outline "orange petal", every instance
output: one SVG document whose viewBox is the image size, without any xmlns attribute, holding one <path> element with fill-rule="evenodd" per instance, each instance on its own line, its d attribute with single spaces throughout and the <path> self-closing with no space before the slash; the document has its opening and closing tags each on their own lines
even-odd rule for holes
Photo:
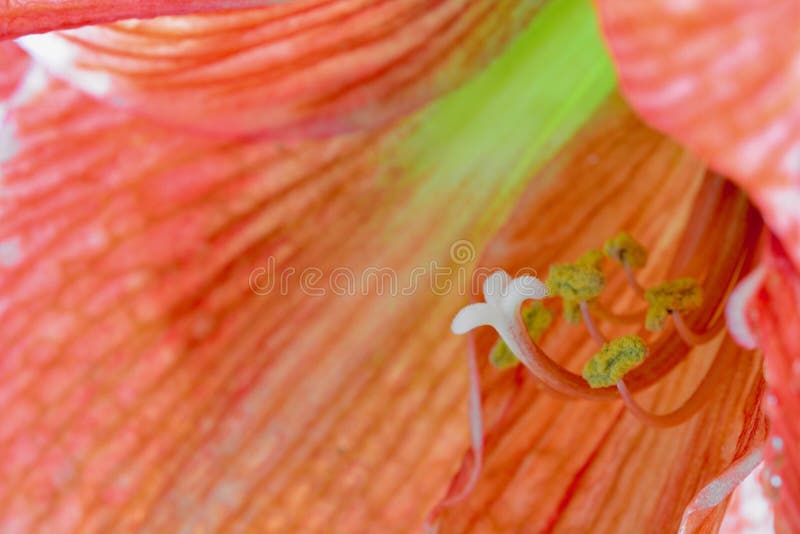
<svg viewBox="0 0 800 534">
<path fill-rule="evenodd" d="M 58 85 L 14 114 L 20 151 L 4 167 L 0 253 L 2 319 L 0 323 L 0 393 L 4 416 L 0 428 L 0 531 L 127 532 L 142 528 L 162 532 L 197 529 L 272 532 L 310 532 L 335 523 L 345 532 L 384 530 L 410 531 L 421 524 L 426 503 L 431 503 L 457 460 L 452 447 L 464 448 L 466 429 L 460 409 L 466 386 L 457 340 L 439 343 L 460 298 L 423 291 L 388 299 L 375 294 L 313 296 L 327 285 L 299 273 L 346 267 L 357 273 L 370 266 L 393 268 L 404 281 L 410 269 L 436 258 L 447 262 L 447 244 L 457 237 L 480 241 L 486 230 L 469 230 L 473 216 L 497 217 L 496 209 L 469 202 L 477 194 L 470 184 L 454 183 L 438 192 L 447 204 L 427 213 L 414 192 L 427 176 L 406 174 L 404 180 L 376 180 L 376 158 L 386 165 L 393 146 L 414 124 L 382 133 L 303 144 L 237 143 L 190 138 L 103 106 Z M 265 284 L 294 268 L 288 291 Z"/>
<path fill-rule="evenodd" d="M 380 125 L 459 85 L 487 64 L 531 19 L 543 1 L 519 0 L 461 2 L 456 0 L 406 0 L 391 2 L 313 0 L 240 12 L 134 21 L 25 38 L 20 41 L 38 59 L 84 90 L 134 109 L 157 120 L 203 132 L 224 135 L 255 135 L 275 138 L 319 136 Z"/>
<path fill-rule="evenodd" d="M 464 266 L 444 282 L 450 282 L 499 227 L 534 166 L 564 141 L 609 89 L 610 77 L 595 48 L 580 46 L 555 51 L 528 33 L 527 45 L 457 95 L 389 127 L 325 140 L 281 143 L 197 137 L 158 125 L 56 83 L 9 114 L 17 152 L 2 167 L 0 237 L 0 395 L 4 416 L 0 425 L 0 531 L 210 531 L 309 532 L 335 524 L 342 532 L 409 531 L 418 528 L 469 441 L 462 412 L 467 382 L 460 340 L 445 334 L 462 297 L 434 282 L 431 263 Z M 417 290 L 385 295 L 367 281 L 348 293 L 346 275 L 382 267 L 394 269 L 400 281 L 418 281 Z M 507 76 L 519 72 L 558 73 L 567 90 L 528 92 L 528 76 Z M 567 8 L 571 28 L 555 35 L 593 34 L 589 10 Z M 551 58 L 561 55 L 572 63 L 594 67 L 565 69 Z M 501 102 L 483 97 L 494 89 L 508 97 Z M 556 99 L 574 88 L 579 98 Z M 505 137 L 484 126 L 499 123 Z M 289 275 L 287 291 L 277 273 Z M 331 277 L 337 267 L 346 280 Z M 462 121 L 468 107 L 473 121 Z"/>
<path fill-rule="evenodd" d="M 770 441 L 766 448 L 768 473 L 764 480 L 776 498 L 777 518 L 780 532 L 797 532 L 800 528 L 800 422 L 800 358 L 800 275 L 776 241 L 768 249 L 765 264 L 766 272 L 761 290 L 757 292 L 751 301 L 750 317 L 766 362 L 766 377 L 769 389 L 766 406 L 772 424 Z"/>
<path fill-rule="evenodd" d="M 0 39 L 9 39 L 33 33 L 39 33 L 91 24 L 97 24 L 130 18 L 147 18 L 159 16 L 257 7 L 279 2 L 282 0 L 171 0 L 167 2 L 156 0 L 116 0 L 112 2 L 92 0 L 8 0 L 0 8 Z"/>
<path fill-rule="evenodd" d="M 625 411 L 620 401 L 569 402 L 543 392 L 530 378 L 517 385 L 513 373 L 500 374 L 481 357 L 486 436 L 483 473 L 470 497 L 441 512 L 442 532 L 490 533 L 534 530 L 553 532 L 676 532 L 685 508 L 700 489 L 764 439 L 767 427 L 758 407 L 763 389 L 759 358 L 726 338 L 699 348 L 656 385 L 639 394 L 657 412 L 666 412 L 689 396 L 715 356 L 718 375 L 711 403 L 681 427 L 666 429 L 647 428 Z M 491 243 L 481 264 L 504 267 L 511 272 L 526 265 L 544 273 L 551 262 L 573 259 L 624 228 L 651 247 L 651 259 L 642 274 L 647 284 L 669 275 L 708 273 L 720 238 L 708 236 L 706 241 L 695 225 L 701 220 L 714 231 L 727 232 L 740 224 L 725 215 L 740 217 L 747 212 L 743 195 L 729 186 L 718 188 L 713 179 L 701 184 L 705 168 L 697 159 L 642 124 L 618 101 L 611 101 L 542 174 L 547 178 L 533 183 L 507 225 Z M 587 333 L 561 321 L 544 336 L 543 348 L 574 372 L 597 349 Z M 627 310 L 639 305 L 632 291 L 625 291 L 625 277 L 621 269 L 608 279 L 607 293 L 617 296 L 615 305 Z M 701 523 L 700 532 L 711 532 L 725 511 L 720 507 Z M 486 354 L 496 337 L 483 331 L 477 340 L 478 354 Z M 753 232 L 743 226 L 747 243 L 754 243 L 760 228 L 756 217 Z M 703 193 L 695 207 L 701 215 L 690 217 L 691 197 L 698 191 Z M 649 358 L 665 362 L 673 356 L 669 352 Z M 687 352 L 686 345 L 676 345 L 671 352 Z M 646 373 L 638 372 L 636 379 L 646 380 Z M 731 240 L 741 248 L 741 238 Z M 657 372 L 664 376 L 669 366 Z"/>
<path fill-rule="evenodd" d="M 707 160 L 718 170 L 738 181 L 752 196 L 775 233 L 779 235 L 796 264 L 800 266 L 800 105 L 800 33 L 800 2 L 793 0 L 704 1 L 664 0 L 633 2 L 626 0 L 595 0 L 605 35 L 615 59 L 621 85 L 632 106 L 652 125 L 676 138 Z"/>
</svg>

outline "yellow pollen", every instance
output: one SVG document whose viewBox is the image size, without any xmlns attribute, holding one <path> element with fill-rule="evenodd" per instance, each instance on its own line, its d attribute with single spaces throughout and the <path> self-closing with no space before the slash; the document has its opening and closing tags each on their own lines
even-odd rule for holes
<svg viewBox="0 0 800 534">
<path fill-rule="evenodd" d="M 702 289 L 693 278 L 683 278 L 662 283 L 647 290 L 645 296 L 650 306 L 648 310 L 645 322 L 646 328 L 651 331 L 658 331 L 662 329 L 668 315 L 672 311 L 682 312 L 697 309 L 702 305 L 703 297 Z"/>
<path fill-rule="evenodd" d="M 568 299 L 563 299 L 563 315 L 566 321 L 571 324 L 575 325 L 579 324 L 582 320 L 582 316 L 579 301 Z"/>
<path fill-rule="evenodd" d="M 605 287 L 605 276 L 599 269 L 593 266 L 578 262 L 573 264 L 568 263 L 552 265 L 550 269 L 547 285 L 552 294 L 560 296 L 566 300 L 587 301 L 598 296 Z"/>
<path fill-rule="evenodd" d="M 604 257 L 602 252 L 598 250 L 589 250 L 577 260 L 576 264 L 593 268 L 599 270 L 601 269 Z"/>
<path fill-rule="evenodd" d="M 603 345 L 602 349 L 589 360 L 584 367 L 582 374 L 590 386 L 594 388 L 613 386 L 629 371 L 644 360 L 648 352 L 645 342 L 639 337 L 635 335 L 626 335 L 615 339 Z"/>
<path fill-rule="evenodd" d="M 552 311 L 546 307 L 540 302 L 536 302 L 532 305 L 522 310 L 522 318 L 532 339 L 537 342 L 550 325 L 552 321 L 553 315 Z M 489 359 L 493 366 L 501 370 L 507 369 L 516 366 L 520 362 L 502 339 L 499 339 L 492 348 L 489 355 Z"/>
<path fill-rule="evenodd" d="M 606 240 L 604 244 L 604 251 L 607 256 L 621 263 L 626 263 L 633 268 L 641 268 L 645 266 L 647 262 L 648 254 L 647 249 L 626 232 L 621 232 L 613 238 Z"/>
</svg>

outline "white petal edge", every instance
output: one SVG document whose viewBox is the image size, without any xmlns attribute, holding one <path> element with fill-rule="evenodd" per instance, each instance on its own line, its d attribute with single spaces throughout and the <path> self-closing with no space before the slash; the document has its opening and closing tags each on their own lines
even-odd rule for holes
<svg viewBox="0 0 800 534">
<path fill-rule="evenodd" d="M 686 534 L 693 531 L 695 522 L 701 518 L 694 515 L 698 512 L 708 510 L 718 505 L 735 490 L 738 485 L 763 461 L 763 454 L 760 449 L 756 449 L 730 466 L 725 472 L 704 487 L 700 491 L 684 512 L 678 534 Z"/>
<path fill-rule="evenodd" d="M 754 349 L 757 345 L 757 339 L 756 335 L 749 326 L 746 315 L 746 307 L 749 301 L 762 284 L 766 271 L 764 266 L 760 265 L 745 277 L 737 286 L 730 295 L 726 304 L 725 312 L 728 329 L 732 337 L 739 345 L 748 349 Z"/>
</svg>

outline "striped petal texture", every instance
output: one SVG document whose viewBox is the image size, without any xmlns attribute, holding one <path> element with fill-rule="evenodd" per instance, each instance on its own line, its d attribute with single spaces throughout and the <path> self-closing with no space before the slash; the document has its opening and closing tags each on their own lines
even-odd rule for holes
<svg viewBox="0 0 800 534">
<path fill-rule="evenodd" d="M 321 136 L 377 126 L 419 107 L 470 78 L 500 52 L 519 31 L 526 27 L 545 0 L 483 0 L 465 3 L 459 0 L 339 0 L 305 0 L 252 10 L 124 22 L 45 35 L 28 36 L 20 41 L 26 49 L 53 71 L 92 94 L 169 124 L 220 136 L 254 136 L 274 138 Z"/>
<path fill-rule="evenodd" d="M 767 466 L 763 480 L 764 487 L 777 508 L 776 526 L 779 533 L 791 533 L 800 530 L 800 422 L 797 415 L 800 410 L 800 365 L 798 358 L 800 351 L 800 279 L 784 249 L 777 241 L 773 241 L 767 251 L 766 264 L 768 268 L 762 287 L 753 298 L 749 316 L 759 337 L 759 343 L 766 357 L 766 375 L 770 388 L 766 408 L 772 423 L 772 436 L 766 448 Z"/>
<path fill-rule="evenodd" d="M 744 314 L 765 356 L 774 434 L 767 448 L 767 470 L 778 478 L 764 477 L 768 491 L 778 499 L 777 526 L 787 533 L 800 530 L 800 498 L 797 481 L 800 465 L 792 455 L 798 448 L 797 420 L 800 395 L 795 377 L 798 365 L 796 310 L 800 262 L 800 37 L 800 2 L 793 0 L 704 1 L 660 0 L 649 2 L 627 2 L 623 0 L 595 0 L 604 34 L 613 54 L 622 87 L 632 106 L 651 124 L 679 140 L 739 183 L 750 195 L 781 244 L 772 245 L 762 268 L 763 281 L 755 284 Z"/>
<path fill-rule="evenodd" d="M 131 76 L 96 70 L 119 81 L 120 102 L 86 96 L 81 76 L 75 87 L 49 78 L 37 67 L 29 69 L 2 127 L 15 146 L 2 165 L 0 237 L 0 455 L 0 532 L 408 532 L 418 529 L 467 449 L 465 345 L 446 328 L 465 294 L 432 283 L 431 261 L 450 269 L 447 279 L 455 283 L 508 216 L 527 183 L 613 89 L 613 73 L 600 43 L 590 5 L 584 1 L 561 0 L 548 7 L 492 66 L 458 91 L 412 116 L 385 123 L 418 94 L 418 103 L 456 83 L 441 56 L 443 43 L 471 27 L 485 31 L 522 7 L 505 4 L 488 16 L 443 2 L 419 16 L 438 27 L 447 12 L 455 25 L 430 34 L 429 47 L 386 72 L 372 63 L 385 78 L 373 87 L 360 69 L 351 80 L 364 80 L 369 98 L 390 110 L 381 118 L 366 121 L 374 129 L 323 139 L 272 140 L 238 135 L 265 132 L 263 116 L 246 126 L 247 85 L 263 73 L 227 78 L 238 87 L 195 88 L 208 102 L 208 116 L 196 100 L 182 111 L 178 92 L 169 97 L 176 111 L 169 127 L 154 119 L 163 105 L 152 86 L 135 91 Z M 221 32 L 215 45 L 237 56 L 246 39 L 289 31 L 296 20 L 301 36 L 313 25 L 292 8 L 157 22 L 128 36 L 166 39 L 164 54 L 179 41 L 174 33 L 199 32 L 201 41 Z M 332 19 L 335 5 L 305 5 L 344 34 L 370 30 L 371 39 L 389 35 L 387 26 L 360 26 L 351 2 L 341 4 L 353 18 Z M 283 133 L 330 116 L 313 110 L 280 123 Z M 233 117 L 211 136 L 198 135 L 214 114 Z M 88 35 L 125 35 L 135 24 L 85 30 Z M 411 78 L 385 95 L 377 87 L 400 73 Z M 284 67 L 301 65 L 300 49 L 287 45 Z M 371 4 L 373 10 L 411 8 L 410 2 Z M 478 62 L 467 70 L 475 73 L 487 55 L 456 52 Z M 309 40 L 311 64 L 323 57 Z M 251 17 L 254 34 L 244 31 L 242 17 Z M 455 243 L 466 246 L 467 255 L 453 253 Z M 500 31 L 494 48 L 513 34 Z M 355 290 L 348 289 L 348 272 L 355 275 Z M 537 75 L 554 83 L 531 84 Z M 71 45 L 78 37 L 57 36 Z"/>
<path fill-rule="evenodd" d="M 6 0 L 0 8 L 0 39 L 13 38 L 33 33 L 41 33 L 66 28 L 114 21 L 134 17 L 145 18 L 168 15 L 259 7 L 287 0 L 173 0 L 166 2 L 155 0 L 117 0 L 113 2 L 106 2 L 95 0 Z"/>
</svg>

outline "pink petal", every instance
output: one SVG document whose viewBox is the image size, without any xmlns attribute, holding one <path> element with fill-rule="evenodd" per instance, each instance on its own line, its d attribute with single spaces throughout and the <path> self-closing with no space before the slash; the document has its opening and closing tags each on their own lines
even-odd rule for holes
<svg viewBox="0 0 800 534">
<path fill-rule="evenodd" d="M 797 30 L 800 25 L 800 0 L 749 0 L 732 2 L 727 0 L 659 0 L 636 2 L 628 0 L 595 0 L 606 39 L 614 56 L 622 88 L 631 105 L 654 127 L 669 134 L 711 163 L 715 169 L 737 181 L 753 198 L 773 232 L 779 236 L 796 265 L 800 267 L 800 46 Z"/>
<path fill-rule="evenodd" d="M 23 51 L 13 42 L 0 42 L 0 69 L 0 101 L 8 97 L 13 93 L 23 76 L 28 65 L 29 59 L 28 55 Z"/>
</svg>

